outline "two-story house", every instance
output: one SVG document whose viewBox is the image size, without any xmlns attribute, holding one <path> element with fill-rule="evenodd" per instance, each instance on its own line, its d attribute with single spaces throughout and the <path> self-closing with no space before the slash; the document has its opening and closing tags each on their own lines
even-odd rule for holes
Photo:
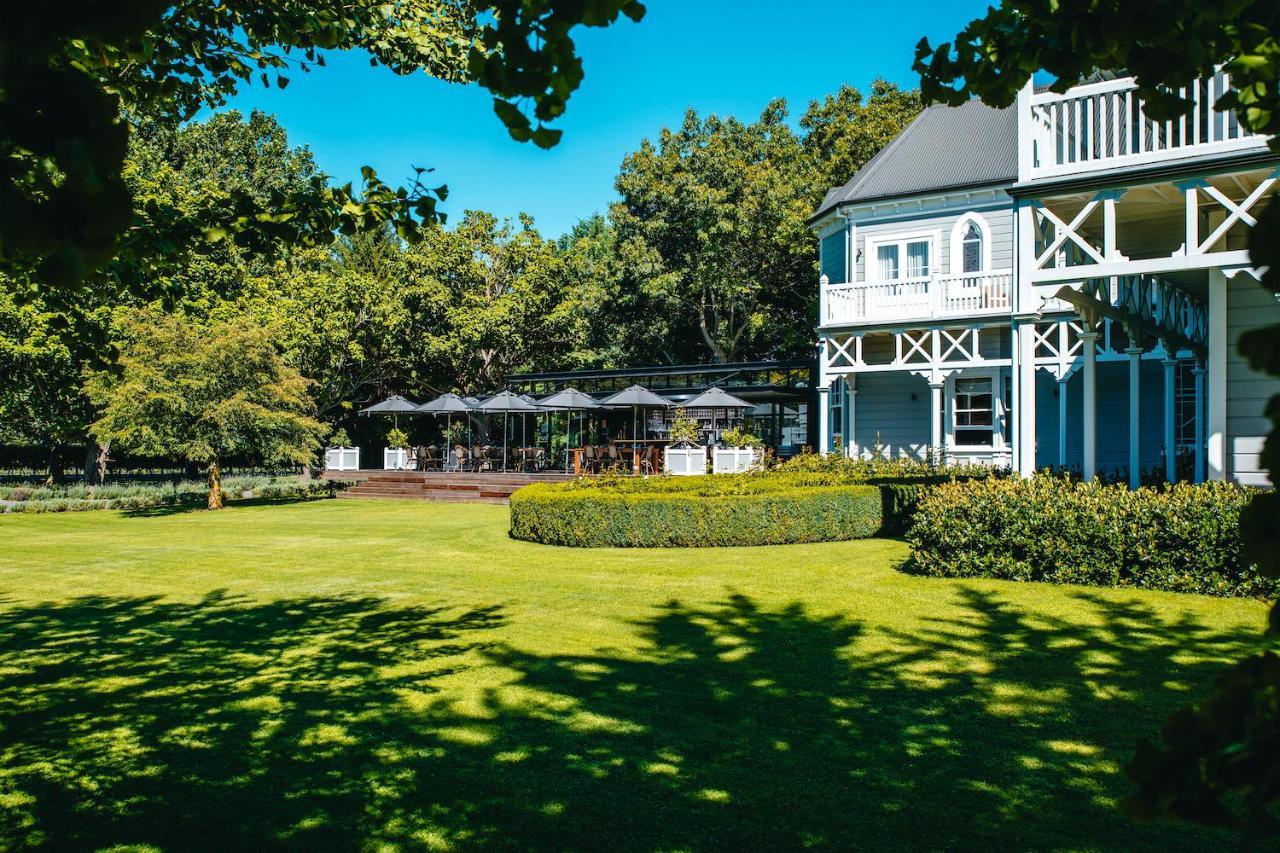
<svg viewBox="0 0 1280 853">
<path fill-rule="evenodd" d="M 1215 478 L 1264 485 L 1259 456 L 1268 425 L 1262 410 L 1280 382 L 1250 370 L 1235 348 L 1243 330 L 1280 321 L 1280 301 L 1260 287 L 1246 251 L 1249 229 L 1279 190 L 1280 158 L 1213 103 L 1231 82 L 1223 72 L 1184 89 L 1197 106 L 1174 122 L 1149 119 L 1129 77 L 1089 81 L 1063 94 L 1024 88 L 1014 106 L 998 110 L 976 102 L 929 108 L 843 186 L 830 191 L 810 221 L 820 245 L 819 447 L 863 458 L 875 453 L 1010 465 L 1023 475 L 1047 466 L 1075 468 L 1087 475 L 1124 471 L 1135 484 L 1143 471 L 1157 471 L 1170 480 Z"/>
</svg>

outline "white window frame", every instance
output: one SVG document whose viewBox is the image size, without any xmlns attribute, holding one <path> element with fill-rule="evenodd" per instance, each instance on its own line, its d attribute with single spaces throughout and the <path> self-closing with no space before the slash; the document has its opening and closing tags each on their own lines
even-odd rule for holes
<svg viewBox="0 0 1280 853">
<path fill-rule="evenodd" d="M 992 270 L 992 247 L 991 230 L 986 218 L 976 212 L 967 212 L 956 221 L 950 235 L 950 275 L 954 277 L 983 274 Z M 970 223 L 976 225 L 981 235 L 980 271 L 974 273 L 964 273 L 963 268 L 963 259 L 964 237 Z"/>
<path fill-rule="evenodd" d="M 926 277 L 931 277 L 940 271 L 938 251 L 941 235 L 940 230 L 904 232 L 873 236 L 867 235 L 864 253 L 864 277 L 866 282 L 883 283 L 890 283 L 906 281 L 915 281 L 920 279 L 900 275 L 897 279 L 880 279 L 878 256 L 878 247 L 897 244 L 899 248 L 899 271 L 904 273 L 907 257 L 907 244 L 917 242 L 927 242 L 929 246 L 929 267 Z"/>
<path fill-rule="evenodd" d="M 1003 432 L 1004 424 L 1010 414 L 1004 404 L 1004 388 L 1006 377 L 998 367 L 990 369 L 967 369 L 947 377 L 944 390 L 946 435 L 945 440 L 947 449 L 967 453 L 999 452 L 1006 449 Z M 992 442 L 988 445 L 961 445 L 956 442 L 957 427 L 956 420 L 956 380 L 985 379 L 991 381 L 992 393 Z"/>
</svg>

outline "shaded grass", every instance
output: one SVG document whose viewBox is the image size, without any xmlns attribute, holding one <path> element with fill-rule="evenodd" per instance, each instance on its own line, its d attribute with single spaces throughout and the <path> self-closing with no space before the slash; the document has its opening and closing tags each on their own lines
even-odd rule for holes
<svg viewBox="0 0 1280 853">
<path fill-rule="evenodd" d="M 172 849 L 413 847 L 603 849 L 935 848 L 1194 849 L 1223 845 L 1222 836 L 1189 827 L 1133 828 L 1110 805 L 1126 786 L 1118 771 L 1138 737 L 1150 736 L 1170 708 L 1204 691 L 1222 661 L 1252 644 L 1264 609 L 1254 602 L 1154 593 L 918 578 L 895 571 L 907 549 L 885 540 L 744 549 L 582 550 L 510 541 L 503 507 L 383 502 L 324 502 L 148 517 L 104 513 L 0 519 L 0 847 L 148 845 Z"/>
</svg>

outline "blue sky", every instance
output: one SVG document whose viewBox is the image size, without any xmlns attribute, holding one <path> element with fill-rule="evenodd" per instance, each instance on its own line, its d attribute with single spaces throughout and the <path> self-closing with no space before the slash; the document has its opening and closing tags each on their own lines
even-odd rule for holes
<svg viewBox="0 0 1280 853">
<path fill-rule="evenodd" d="M 505 217 L 530 212 L 544 235 L 560 235 L 579 219 L 604 210 L 616 196 L 612 184 L 623 156 L 664 126 L 678 125 L 686 108 L 753 119 L 772 97 L 786 97 L 795 118 L 809 102 L 848 82 L 865 90 L 876 75 L 913 87 L 917 81 L 910 68 L 917 40 L 927 34 L 933 43 L 951 38 L 967 21 L 983 14 L 988 3 L 971 0 L 883 3 L 856 2 L 763 2 L 719 0 L 646 0 L 649 12 L 639 25 L 625 21 L 604 30 L 580 28 L 576 33 L 587 76 L 557 126 L 565 132 L 562 142 L 549 152 L 511 140 L 491 109 L 491 97 L 479 87 L 445 84 L 422 75 L 401 78 L 355 54 L 330 56 L 328 67 L 292 76 L 287 91 L 247 88 L 228 106 L 246 112 L 256 107 L 278 115 L 293 142 L 311 147 L 321 168 L 340 181 L 358 180 L 360 165 L 371 164 L 388 183 L 404 182 L 412 165 L 431 166 L 452 191 L 444 210 L 456 218 L 467 208 L 481 208 Z"/>
</svg>

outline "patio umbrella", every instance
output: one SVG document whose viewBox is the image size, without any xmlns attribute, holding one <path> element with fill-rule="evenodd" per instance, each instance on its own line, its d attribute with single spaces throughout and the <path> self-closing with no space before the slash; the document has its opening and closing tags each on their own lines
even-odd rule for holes
<svg viewBox="0 0 1280 853">
<path fill-rule="evenodd" d="M 398 415 L 402 413 L 407 414 L 414 414 L 419 412 L 419 406 L 400 395 L 392 395 L 386 399 L 363 409 L 359 410 L 359 414 L 369 415 L 374 414 L 393 414 L 395 426 L 398 430 Z"/>
<path fill-rule="evenodd" d="M 447 419 L 446 436 L 446 445 L 448 440 L 448 434 L 451 430 L 452 415 L 456 413 L 469 413 L 473 407 L 457 394 L 449 392 L 421 405 L 417 411 L 438 415 L 445 414 Z M 451 449 L 447 448 L 446 458 L 452 455 Z"/>
<path fill-rule="evenodd" d="M 601 404 L 589 395 L 574 388 L 570 387 L 542 399 L 539 403 L 544 409 L 566 411 L 566 447 L 565 468 L 568 469 L 568 457 L 570 437 L 571 412 L 576 410 L 581 412 L 603 408 Z M 581 432 L 581 416 L 580 418 L 580 434 Z"/>
<path fill-rule="evenodd" d="M 611 408 L 622 408 L 631 407 L 633 411 L 633 458 L 637 472 L 639 470 L 638 457 L 638 446 L 636 437 L 638 413 L 641 408 L 663 407 L 668 408 L 675 404 L 671 401 L 662 397 L 639 385 L 633 385 L 601 401 L 600 406 Z"/>
<path fill-rule="evenodd" d="M 684 404 L 685 408 L 710 408 L 712 412 L 712 437 L 715 438 L 715 409 L 749 409 L 754 408 L 754 404 L 743 400 L 726 392 L 718 386 L 713 386 Z"/>
<path fill-rule="evenodd" d="M 510 413 L 520 413 L 525 414 L 538 411 L 536 405 L 530 404 L 514 393 L 508 390 L 504 390 L 475 405 L 475 410 L 490 413 L 502 413 L 504 420 L 503 449 L 503 470 L 506 471 L 507 437 L 507 420 Z"/>
</svg>

